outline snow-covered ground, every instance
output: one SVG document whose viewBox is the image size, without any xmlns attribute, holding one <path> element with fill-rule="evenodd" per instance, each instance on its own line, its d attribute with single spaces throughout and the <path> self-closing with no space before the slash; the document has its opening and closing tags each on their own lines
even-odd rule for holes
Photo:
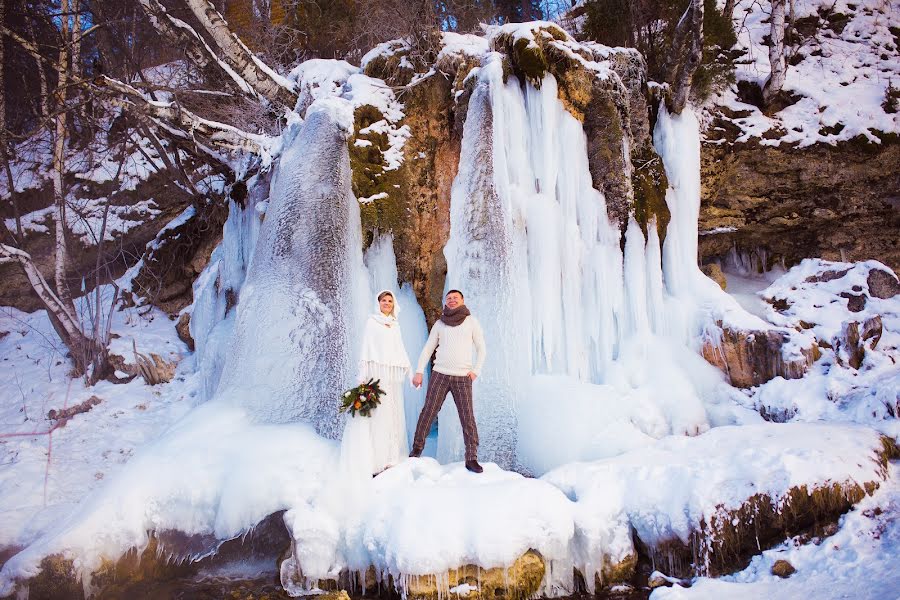
<svg viewBox="0 0 900 600">
<path fill-rule="evenodd" d="M 799 32 L 787 38 L 789 63 L 784 91 L 800 97 L 797 102 L 769 116 L 753 105 L 739 100 L 735 86 L 714 102 L 737 114 L 721 117 L 739 127 L 738 143 L 754 138 L 762 145 L 797 144 L 802 147 L 817 143 L 834 143 L 860 136 L 875 144 L 883 143 L 879 134 L 900 132 L 900 113 L 884 110 L 888 86 L 900 87 L 900 51 L 895 31 L 900 18 L 900 3 L 896 0 L 797 0 L 789 3 L 788 18 L 799 24 Z M 747 52 L 736 70 L 736 80 L 762 85 L 770 73 L 768 46 L 763 43 L 770 33 L 770 1 L 742 0 L 735 6 L 734 21 L 738 37 L 737 47 Z"/>
<path fill-rule="evenodd" d="M 44 312 L 25 313 L 9 307 L 1 307 L 0 317 L 0 465 L 0 547 L 25 545 L 46 532 L 50 525 L 66 515 L 92 491 L 120 470 L 141 446 L 154 439 L 169 426 L 184 416 L 195 405 L 194 378 L 179 371 L 172 383 L 151 387 L 138 378 L 122 386 L 102 381 L 92 388 L 86 388 L 81 380 L 69 378 L 70 363 Z M 187 353 L 187 346 L 177 338 L 172 321 L 159 310 L 129 308 L 113 313 L 113 332 L 118 335 L 110 350 L 133 362 L 132 340 L 136 341 L 139 353 L 157 353 L 168 361 L 180 361 Z M 102 400 L 88 412 L 76 415 L 61 427 L 48 417 L 48 412 L 80 404 L 93 396 Z"/>
</svg>

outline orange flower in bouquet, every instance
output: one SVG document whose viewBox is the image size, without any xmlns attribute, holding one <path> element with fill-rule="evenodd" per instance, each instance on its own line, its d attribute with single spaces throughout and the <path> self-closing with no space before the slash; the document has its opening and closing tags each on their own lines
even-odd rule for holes
<svg viewBox="0 0 900 600">
<path fill-rule="evenodd" d="M 370 417 L 371 413 L 381 402 L 381 398 L 385 393 L 380 387 L 380 380 L 374 379 L 370 380 L 344 392 L 341 398 L 340 412 L 349 412 L 353 418 L 358 414 L 364 417 Z"/>
</svg>

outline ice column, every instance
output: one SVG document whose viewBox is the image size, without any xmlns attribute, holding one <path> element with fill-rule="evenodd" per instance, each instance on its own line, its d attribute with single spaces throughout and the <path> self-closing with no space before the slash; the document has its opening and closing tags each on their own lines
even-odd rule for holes
<svg viewBox="0 0 900 600">
<path fill-rule="evenodd" d="M 492 94 L 495 87 L 502 84 L 502 67 L 498 57 L 486 65 L 469 101 L 468 113 L 464 128 L 460 167 L 451 192 L 450 238 L 445 249 L 448 265 L 447 286 L 462 290 L 472 311 L 484 328 L 489 360 L 475 385 L 475 410 L 481 443 L 478 456 L 507 468 L 514 466 L 516 425 L 515 414 L 516 396 L 530 365 L 527 272 L 523 268 L 525 251 L 521 217 L 494 186 L 494 169 L 505 169 L 506 165 L 495 163 L 497 145 L 505 145 L 503 137 L 511 127 L 520 127 L 522 121 L 506 125 L 503 114 L 497 114 Z M 461 443 L 458 419 L 449 401 L 439 420 L 438 457 L 442 462 L 461 458 Z"/>
<path fill-rule="evenodd" d="M 348 124 L 332 103 L 310 108 L 294 139 L 288 142 L 273 179 L 270 203 L 237 309 L 236 326 L 218 392 L 220 399 L 244 406 L 253 419 L 264 422 L 311 421 L 321 435 L 334 438 L 340 434 L 337 410 L 339 393 L 349 385 L 355 373 L 355 340 L 364 314 L 365 271 L 362 262 L 360 222 L 357 203 L 350 190 L 350 167 L 347 146 Z"/>
</svg>

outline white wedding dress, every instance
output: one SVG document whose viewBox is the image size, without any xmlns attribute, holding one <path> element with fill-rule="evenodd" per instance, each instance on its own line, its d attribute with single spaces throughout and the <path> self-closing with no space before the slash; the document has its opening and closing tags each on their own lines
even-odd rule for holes
<svg viewBox="0 0 900 600">
<path fill-rule="evenodd" d="M 378 407 L 373 410 L 370 417 L 352 417 L 348 414 L 341 445 L 341 465 L 342 471 L 368 477 L 400 462 L 408 456 L 408 448 L 403 391 L 404 380 L 411 377 L 411 364 L 402 340 L 399 322 L 396 317 L 399 309 L 395 303 L 393 315 L 384 315 L 380 311 L 373 314 L 366 321 L 359 364 L 358 380 L 362 383 L 372 379 L 378 379 L 381 389 L 385 392 Z"/>
</svg>

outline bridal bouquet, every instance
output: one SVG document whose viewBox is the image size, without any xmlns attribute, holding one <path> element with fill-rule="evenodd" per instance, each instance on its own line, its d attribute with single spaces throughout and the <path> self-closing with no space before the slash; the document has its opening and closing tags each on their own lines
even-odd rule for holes
<svg viewBox="0 0 900 600">
<path fill-rule="evenodd" d="M 342 394 L 340 412 L 349 412 L 354 417 L 358 414 L 364 417 L 371 417 L 371 411 L 379 405 L 385 392 L 379 386 L 381 380 L 373 379 L 369 379 L 368 381 L 348 390 Z"/>
</svg>

